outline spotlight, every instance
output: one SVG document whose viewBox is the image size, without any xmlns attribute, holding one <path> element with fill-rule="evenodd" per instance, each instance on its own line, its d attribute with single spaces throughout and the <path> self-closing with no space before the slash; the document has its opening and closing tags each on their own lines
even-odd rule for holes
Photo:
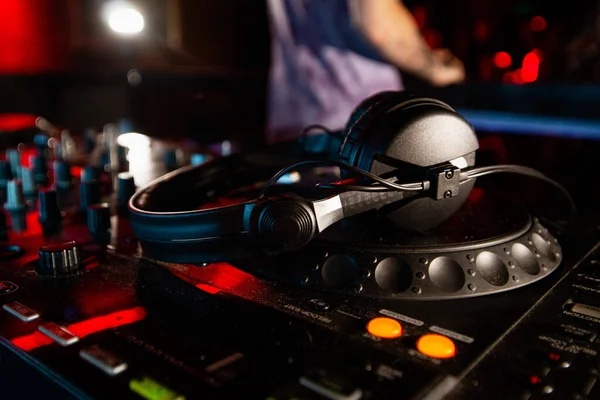
<svg viewBox="0 0 600 400">
<path fill-rule="evenodd" d="M 125 35 L 134 35 L 140 33 L 144 28 L 145 23 L 143 15 L 132 5 L 128 2 L 120 1 L 113 1 L 105 5 L 103 12 L 105 21 L 114 32 Z"/>
</svg>

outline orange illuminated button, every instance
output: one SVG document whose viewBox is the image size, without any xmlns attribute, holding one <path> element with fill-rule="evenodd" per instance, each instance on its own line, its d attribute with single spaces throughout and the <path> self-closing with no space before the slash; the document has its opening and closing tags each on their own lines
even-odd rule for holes
<svg viewBox="0 0 600 400">
<path fill-rule="evenodd" d="M 394 319 L 383 317 L 378 317 L 373 319 L 367 324 L 367 328 L 368 332 L 374 336 L 382 338 L 391 339 L 400 337 L 402 335 L 403 329 L 400 323 Z"/>
<path fill-rule="evenodd" d="M 417 342 L 417 349 L 422 353 L 433 358 L 453 358 L 456 354 L 456 347 L 452 340 L 444 336 L 436 334 L 428 334 L 421 337 Z"/>
</svg>

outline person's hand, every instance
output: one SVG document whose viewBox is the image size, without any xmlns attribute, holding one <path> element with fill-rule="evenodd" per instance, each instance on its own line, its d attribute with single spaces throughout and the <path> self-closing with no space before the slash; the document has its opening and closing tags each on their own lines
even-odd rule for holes
<svg viewBox="0 0 600 400">
<path fill-rule="evenodd" d="M 463 82 L 465 79 L 465 71 L 463 63 L 457 58 L 447 49 L 438 49 L 433 50 L 434 64 L 430 79 L 432 85 L 440 87 Z"/>
</svg>

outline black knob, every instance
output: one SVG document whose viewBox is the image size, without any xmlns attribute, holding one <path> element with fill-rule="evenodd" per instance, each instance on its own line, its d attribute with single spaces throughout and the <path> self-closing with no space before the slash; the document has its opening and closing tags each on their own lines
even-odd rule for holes
<svg viewBox="0 0 600 400">
<path fill-rule="evenodd" d="M 128 202 L 135 192 L 136 188 L 133 176 L 131 173 L 124 172 L 118 174 L 117 189 L 117 205 L 120 211 L 127 210 Z"/>
<path fill-rule="evenodd" d="M 12 175 L 11 168 L 9 162 L 4 160 L 0 160 L 0 186 L 1 186 L 5 188 L 9 180 L 12 179 Z"/>
<path fill-rule="evenodd" d="M 260 207 L 257 224 L 257 229 L 263 238 L 267 240 L 268 244 L 283 250 L 293 250 L 304 246 L 312 239 L 316 232 L 317 223 L 315 215 L 309 204 L 305 201 L 291 197 L 285 197 L 272 200 L 268 200 Z"/>
<path fill-rule="evenodd" d="M 99 174 L 97 168 L 92 166 L 87 166 L 82 170 L 80 178 L 81 181 L 94 181 L 98 180 L 99 176 Z"/>
<path fill-rule="evenodd" d="M 7 185 L 5 209 L 10 215 L 12 228 L 19 233 L 23 232 L 27 228 L 26 219 L 26 207 L 24 199 L 23 189 L 21 181 L 15 180 L 10 180 Z"/>
<path fill-rule="evenodd" d="M 0 240 L 4 241 L 8 240 L 8 228 L 7 224 L 6 215 L 4 211 L 0 210 Z"/>
<path fill-rule="evenodd" d="M 74 241 L 71 241 L 62 243 L 45 246 L 40 248 L 38 252 L 39 258 L 37 269 L 37 272 L 42 275 L 64 275 L 76 273 L 80 270 L 80 257 L 79 250 Z"/>
<path fill-rule="evenodd" d="M 54 161 L 53 167 L 54 175 L 54 181 L 56 188 L 60 190 L 67 189 L 71 186 L 72 181 L 72 177 L 70 172 L 70 168 L 69 164 L 63 161 Z"/>
<path fill-rule="evenodd" d="M 163 156 L 165 165 L 168 171 L 172 171 L 178 169 L 178 164 L 177 151 L 173 149 L 170 149 L 166 150 Z"/>
<path fill-rule="evenodd" d="M 100 202 L 100 184 L 96 179 L 91 180 L 87 180 L 90 171 L 83 170 L 81 174 L 81 181 L 79 184 L 79 210 L 86 212 L 89 206 L 96 204 Z"/>
<path fill-rule="evenodd" d="M 92 128 L 89 128 L 85 130 L 84 139 L 84 152 L 87 154 L 91 154 L 93 151 L 96 145 L 96 139 L 97 135 L 96 130 Z"/>
<path fill-rule="evenodd" d="M 40 133 L 35 135 L 33 139 L 34 145 L 38 151 L 38 152 L 43 158 L 46 154 L 49 147 L 49 141 L 50 137 L 48 134 L 44 133 Z"/>
<path fill-rule="evenodd" d="M 0 202 L 4 202 L 6 199 L 6 193 L 8 181 L 12 179 L 12 175 L 9 163 L 4 160 L 0 160 Z"/>
<path fill-rule="evenodd" d="M 33 170 L 35 182 L 40 185 L 46 185 L 48 180 L 48 172 L 46 164 L 46 157 L 39 155 L 32 155 L 30 158 L 30 165 Z"/>
<path fill-rule="evenodd" d="M 37 197 L 37 192 L 38 190 L 33 170 L 31 168 L 21 167 L 21 177 L 23 192 L 27 204 L 33 208 L 35 208 Z"/>
<path fill-rule="evenodd" d="M 6 157 L 6 159 L 10 164 L 11 173 L 13 177 L 17 177 L 18 171 L 18 169 L 21 165 L 20 154 L 18 150 L 16 149 L 7 149 L 5 153 Z"/>
<path fill-rule="evenodd" d="M 87 226 L 90 233 L 93 238 L 102 240 L 108 239 L 110 235 L 109 232 L 111 225 L 110 217 L 111 217 L 110 207 L 108 203 L 102 203 L 89 206 L 87 210 Z"/>
<path fill-rule="evenodd" d="M 58 204 L 58 196 L 56 190 L 46 188 L 41 190 L 38 192 L 39 214 L 39 221 L 45 235 L 50 235 L 58 231 L 60 228 L 62 217 L 61 211 Z"/>
</svg>

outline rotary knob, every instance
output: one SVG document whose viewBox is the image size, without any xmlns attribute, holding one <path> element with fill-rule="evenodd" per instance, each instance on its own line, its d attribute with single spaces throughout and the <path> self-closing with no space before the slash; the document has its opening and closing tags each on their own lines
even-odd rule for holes
<svg viewBox="0 0 600 400">
<path fill-rule="evenodd" d="M 111 218 L 111 210 L 108 203 L 100 203 L 89 206 L 87 210 L 87 227 L 93 241 L 99 243 L 106 243 L 110 240 Z"/>
<path fill-rule="evenodd" d="M 61 211 L 58 204 L 58 196 L 56 190 L 47 188 L 43 188 L 38 192 L 39 214 L 38 219 L 45 235 L 51 235 L 57 232 L 60 228 L 62 217 Z"/>
<path fill-rule="evenodd" d="M 62 243 L 49 245 L 40 248 L 38 252 L 39 258 L 37 269 L 37 272 L 42 275 L 64 275 L 77 273 L 81 267 L 79 250 L 74 240 Z"/>
<path fill-rule="evenodd" d="M 134 178 L 132 174 L 128 172 L 118 173 L 117 188 L 117 207 L 120 215 L 128 215 L 128 205 L 130 198 L 135 194 L 136 188 Z"/>
</svg>

